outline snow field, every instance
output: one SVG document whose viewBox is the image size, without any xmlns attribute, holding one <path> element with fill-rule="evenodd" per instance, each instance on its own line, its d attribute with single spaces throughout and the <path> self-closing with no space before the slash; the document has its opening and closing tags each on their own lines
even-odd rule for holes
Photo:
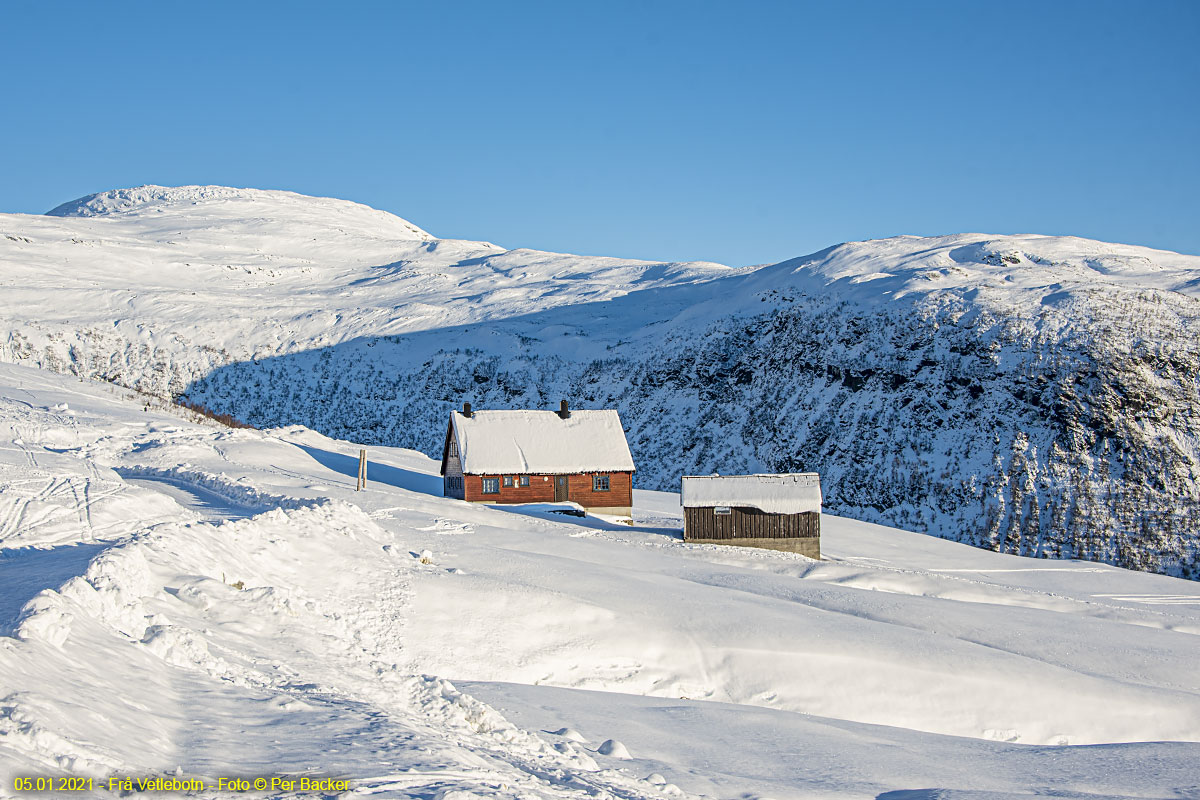
<svg viewBox="0 0 1200 800">
<path fill-rule="evenodd" d="M 1044 744 L 1073 744 L 1165 738 L 1195 741 L 1200 735 L 1196 676 L 1176 659 L 1198 646 L 1192 637 L 1146 625 L 1108 622 L 1109 615 L 1133 617 L 1120 609 L 1049 597 L 1043 607 L 1033 606 L 1039 595 L 921 574 L 909 575 L 904 593 L 876 588 L 903 573 L 886 572 L 880 581 L 864 568 L 769 557 L 758 563 L 739 552 L 700 551 L 650 542 L 642 548 L 615 552 L 608 537 L 569 538 L 563 547 L 551 531 L 563 523 L 544 522 L 544 531 L 477 527 L 474 537 L 441 545 L 445 563 L 465 563 L 465 577 L 429 576 L 430 590 L 415 592 L 412 645 L 417 662 L 454 679 L 528 683 L 738 703 L 955 735 Z M 1173 623 L 1152 613 L 1140 616 L 1149 625 Z M 826 535 L 836 553 L 836 527 Z M 468 628 L 453 623 L 462 618 L 476 621 Z"/>
<path fill-rule="evenodd" d="M 1071 747 L 1033 746 L 936 735 L 738 705 L 505 683 L 467 682 L 461 687 L 500 710 L 515 723 L 555 739 L 562 720 L 574 720 L 584 727 L 572 733 L 587 741 L 598 735 L 616 736 L 634 756 L 625 764 L 649 777 L 657 773 L 695 793 L 713 797 L 868 798 L 932 800 L 945 797 L 1027 798 L 1052 796 L 1079 800 L 1187 797 L 1195 783 L 1194 743 L 1152 743 Z"/>
<path fill-rule="evenodd" d="M 603 769 L 586 753 L 560 750 L 512 725 L 441 678 L 398 671 L 411 571 L 423 567 L 363 511 L 338 499 L 285 499 L 205 468 L 126 463 L 117 474 L 165 476 L 195 484 L 243 505 L 249 515 L 215 525 L 176 505 L 175 521 L 157 522 L 108 539 L 78 574 L 27 599 L 12 637 L 0 638 L 0 730 L 4 735 L 0 759 L 6 778 L 31 772 L 66 772 L 102 778 L 111 773 L 181 774 L 210 778 L 245 773 L 351 774 L 361 790 L 388 796 L 420 794 L 502 797 L 664 797 L 661 787 Z M 97 452 L 135 454 L 144 460 L 205 451 L 220 462 L 223 447 L 241 447 L 271 460 L 281 449 L 308 460 L 301 452 L 252 433 L 229 434 L 195 426 L 166 426 L 167 436 L 148 439 L 143 426 L 127 424 L 145 414 L 135 407 L 113 421 L 88 412 L 78 427 L 96 449 L 54 467 L 83 472 Z M 71 387 L 72 382 L 17 369 L 23 392 Z M 39 468 L 42 448 L 31 443 L 26 451 L 35 463 L 5 467 L 5 479 Z M 5 540 L 2 555 L 29 551 L 22 542 Z M 121 491 L 145 499 L 155 492 L 131 486 Z M 6 581 L 0 595 L 23 591 Z"/>
<path fill-rule="evenodd" d="M 1200 599 L 1189 582 L 1092 564 L 1003 556 L 917 534 L 825 516 L 822 563 L 789 554 L 681 542 L 677 495 L 637 491 L 633 528 L 594 518 L 563 518 L 533 509 L 486 507 L 440 498 L 435 462 L 413 451 L 370 447 L 369 488 L 353 491 L 357 447 L 296 427 L 263 433 L 191 424 L 111 398 L 108 388 L 26 368 L 0 365 L 7 429 L 0 478 L 16 519 L 38 520 L 25 509 L 38 500 L 10 490 L 28 480 L 107 481 L 107 492 L 56 493 L 56 526 L 13 524 L 0 544 L 0 608 L 14 609 L 11 629 L 0 641 L 0 777 L 43 771 L 217 776 L 262 773 L 352 776 L 360 793 L 405 797 L 673 797 L 692 792 L 723 798 L 879 797 L 936 786 L 912 797 L 1180 797 L 1196 784 Z M 156 482 L 204 491 L 207 502 L 153 488 Z M 39 573 L 41 580 L 8 581 L 11 566 Z"/>
</svg>

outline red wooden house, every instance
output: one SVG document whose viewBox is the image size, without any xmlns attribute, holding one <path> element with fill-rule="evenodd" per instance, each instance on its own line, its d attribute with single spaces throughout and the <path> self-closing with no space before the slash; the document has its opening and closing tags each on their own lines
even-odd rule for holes
<svg viewBox="0 0 1200 800">
<path fill-rule="evenodd" d="M 444 495 L 473 502 L 500 503 L 573 502 L 596 513 L 631 517 L 633 460 L 616 410 L 569 410 L 565 399 L 559 411 L 515 410 L 472 411 L 468 402 L 462 412 L 452 412 L 446 434 L 440 471 L 444 479 Z"/>
</svg>

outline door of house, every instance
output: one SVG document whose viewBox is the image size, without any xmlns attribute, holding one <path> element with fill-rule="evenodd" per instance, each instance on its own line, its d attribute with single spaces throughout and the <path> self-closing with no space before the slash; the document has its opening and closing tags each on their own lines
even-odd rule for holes
<svg viewBox="0 0 1200 800">
<path fill-rule="evenodd" d="M 555 476 L 555 494 L 554 498 L 556 502 L 564 502 L 568 500 L 568 476 Z"/>
</svg>

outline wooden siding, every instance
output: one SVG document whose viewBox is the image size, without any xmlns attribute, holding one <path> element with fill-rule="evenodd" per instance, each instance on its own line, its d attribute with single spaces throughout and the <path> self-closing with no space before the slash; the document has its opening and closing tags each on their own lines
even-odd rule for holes
<svg viewBox="0 0 1200 800">
<path fill-rule="evenodd" d="M 632 473 L 624 472 L 616 472 L 610 473 L 602 472 L 600 473 L 587 473 L 569 476 L 569 492 L 568 499 L 585 507 L 632 507 Z M 610 479 L 610 489 L 606 491 L 592 491 L 594 474 L 607 475 Z"/>
<path fill-rule="evenodd" d="M 443 479 L 444 483 L 443 492 L 444 496 L 460 499 L 464 499 L 464 477 L 461 470 L 461 462 L 455 447 L 452 453 L 448 447 L 443 462 Z"/>
<path fill-rule="evenodd" d="M 758 539 L 817 538 L 820 534 L 820 515 L 816 512 L 793 514 L 770 514 L 753 508 L 733 507 L 729 515 L 716 515 L 712 507 L 686 507 L 684 511 L 685 523 L 684 540 L 699 539 L 705 540 L 751 538 Z"/>
<path fill-rule="evenodd" d="M 466 493 L 465 499 L 474 502 L 507 503 L 520 503 L 553 502 L 554 493 L 552 480 L 549 476 L 537 475 L 530 476 L 530 484 L 527 488 L 519 486 L 519 475 L 512 475 L 514 486 L 504 487 L 502 475 L 468 475 L 464 476 Z M 483 494 L 482 483 L 484 477 L 496 479 L 500 486 L 500 494 Z"/>
<path fill-rule="evenodd" d="M 464 475 L 465 499 L 472 502 L 516 503 L 554 502 L 554 475 L 530 474 L 530 486 L 522 488 L 519 484 L 520 475 L 512 475 L 514 485 L 508 488 L 503 485 L 503 475 Z M 568 499 L 585 507 L 628 507 L 632 505 L 632 473 L 617 472 L 613 473 L 595 473 L 610 476 L 610 491 L 592 492 L 592 473 L 568 476 Z M 500 494 L 482 494 L 482 481 L 484 477 L 495 478 L 500 482 Z"/>
<path fill-rule="evenodd" d="M 447 475 L 443 477 L 443 496 L 458 499 L 465 499 L 464 482 L 464 477 L 460 475 Z"/>
<path fill-rule="evenodd" d="M 451 422 L 447 427 L 446 434 L 444 439 L 440 473 L 445 475 L 447 468 L 447 461 L 450 450 L 450 445 L 453 439 L 453 426 Z M 457 452 L 457 445 L 456 447 L 456 454 Z"/>
</svg>

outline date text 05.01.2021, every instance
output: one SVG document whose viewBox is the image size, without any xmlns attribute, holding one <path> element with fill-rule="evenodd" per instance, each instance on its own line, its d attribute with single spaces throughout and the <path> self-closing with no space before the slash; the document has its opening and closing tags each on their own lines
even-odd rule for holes
<svg viewBox="0 0 1200 800">
<path fill-rule="evenodd" d="M 15 777 L 13 787 L 16 792 L 50 792 L 93 791 L 93 778 L 88 778 L 65 776 L 54 777 L 39 776 L 35 777 Z"/>
</svg>

